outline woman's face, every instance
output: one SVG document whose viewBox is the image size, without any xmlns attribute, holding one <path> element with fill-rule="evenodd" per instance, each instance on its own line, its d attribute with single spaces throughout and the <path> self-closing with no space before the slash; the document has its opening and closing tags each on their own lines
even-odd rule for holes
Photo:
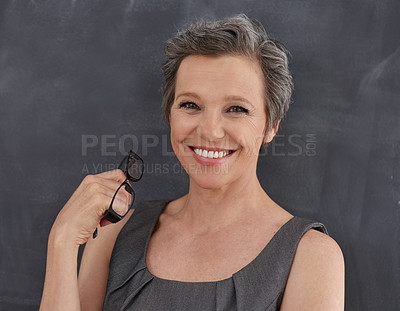
<svg viewBox="0 0 400 311">
<path fill-rule="evenodd" d="M 264 133 L 266 124 L 263 77 L 260 67 L 255 61 L 243 56 L 190 56 L 183 59 L 177 73 L 176 81 L 175 98 L 170 114 L 171 142 L 175 153 L 193 182 L 204 188 L 211 189 L 220 188 L 240 179 L 244 181 L 256 177 L 256 166 L 260 147 L 263 141 L 270 142 L 275 134 L 274 129 L 265 137 Z"/>
</svg>

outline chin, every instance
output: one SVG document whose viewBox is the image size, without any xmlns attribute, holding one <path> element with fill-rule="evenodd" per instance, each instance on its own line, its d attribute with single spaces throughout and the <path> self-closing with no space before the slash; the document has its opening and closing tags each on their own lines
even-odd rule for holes
<svg viewBox="0 0 400 311">
<path fill-rule="evenodd" d="M 225 185 L 219 181 L 209 179 L 207 180 L 202 179 L 202 180 L 195 179 L 191 178 L 191 184 L 195 184 L 199 187 L 203 189 L 210 190 L 216 190 L 220 189 Z"/>
<path fill-rule="evenodd" d="M 218 173 L 193 173 L 189 174 L 190 178 L 190 181 L 191 185 L 194 184 L 204 189 L 212 190 L 216 190 L 221 188 L 229 183 L 228 179 L 229 177 L 227 173 L 225 171 L 225 175 L 222 173 L 216 174 Z M 220 171 L 224 170 L 221 166 Z M 215 166 L 214 169 L 216 169 Z"/>
</svg>

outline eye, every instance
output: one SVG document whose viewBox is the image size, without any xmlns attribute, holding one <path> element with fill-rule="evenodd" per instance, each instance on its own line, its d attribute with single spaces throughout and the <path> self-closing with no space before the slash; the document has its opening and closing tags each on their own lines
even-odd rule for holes
<svg viewBox="0 0 400 311">
<path fill-rule="evenodd" d="M 229 108 L 228 111 L 229 112 L 239 113 L 243 113 L 247 114 L 248 113 L 248 109 L 245 108 L 240 106 L 233 106 Z"/>
<path fill-rule="evenodd" d="M 193 109 L 199 110 L 200 109 L 198 105 L 197 105 L 193 102 L 182 102 L 179 106 L 180 108 Z"/>
</svg>

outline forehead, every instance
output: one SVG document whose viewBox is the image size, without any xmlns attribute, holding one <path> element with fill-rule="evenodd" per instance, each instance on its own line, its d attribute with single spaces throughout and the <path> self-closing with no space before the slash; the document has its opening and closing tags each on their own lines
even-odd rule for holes
<svg viewBox="0 0 400 311">
<path fill-rule="evenodd" d="M 175 93 L 177 99 L 181 93 L 197 93 L 199 96 L 210 97 L 242 96 L 254 104 L 259 104 L 263 105 L 264 99 L 264 86 L 263 75 L 260 66 L 257 61 L 244 56 L 233 56 L 229 55 L 219 56 L 207 56 L 194 55 L 184 58 L 180 65 L 177 73 Z"/>
</svg>

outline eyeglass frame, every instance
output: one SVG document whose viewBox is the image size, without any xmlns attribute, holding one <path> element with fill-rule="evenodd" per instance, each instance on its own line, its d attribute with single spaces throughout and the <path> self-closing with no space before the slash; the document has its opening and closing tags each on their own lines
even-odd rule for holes
<svg viewBox="0 0 400 311">
<path fill-rule="evenodd" d="M 117 189 L 110 204 L 109 208 L 103 217 L 112 223 L 115 223 L 123 219 L 132 207 L 135 197 L 135 193 L 132 187 L 129 183 L 129 181 L 136 182 L 140 180 L 143 175 L 144 162 L 142 158 L 134 152 L 130 150 L 128 155 L 124 157 L 120 164 L 118 168 L 122 170 L 127 178 L 124 181 Z M 128 187 L 132 196 L 132 199 L 127 212 L 123 215 L 120 215 L 112 209 L 112 205 L 117 194 L 120 189 L 124 184 L 126 188 Z M 135 178 L 130 175 L 128 170 L 129 164 L 128 166 L 130 158 L 135 158 L 139 160 L 139 164 L 141 168 L 141 170 L 139 178 Z M 98 232 L 97 227 L 92 235 L 94 240 L 97 236 Z"/>
<path fill-rule="evenodd" d="M 130 150 L 128 155 L 124 157 L 120 164 L 118 168 L 122 170 L 125 174 L 126 178 L 117 189 L 110 204 L 109 208 L 104 216 L 104 218 L 113 223 L 115 223 L 123 219 L 126 215 L 133 205 L 135 198 L 135 193 L 132 187 L 128 181 L 136 182 L 140 180 L 143 175 L 143 167 L 144 163 L 142 158 L 134 152 Z M 120 188 L 125 185 L 125 189 L 132 195 L 132 198 L 127 212 L 123 215 L 118 214 L 112 207 L 115 198 L 117 194 L 120 189 Z M 139 161 L 141 168 L 140 176 L 138 178 L 132 177 L 129 173 L 129 161 L 134 158 Z M 126 188 L 128 186 L 129 192 Z"/>
</svg>

